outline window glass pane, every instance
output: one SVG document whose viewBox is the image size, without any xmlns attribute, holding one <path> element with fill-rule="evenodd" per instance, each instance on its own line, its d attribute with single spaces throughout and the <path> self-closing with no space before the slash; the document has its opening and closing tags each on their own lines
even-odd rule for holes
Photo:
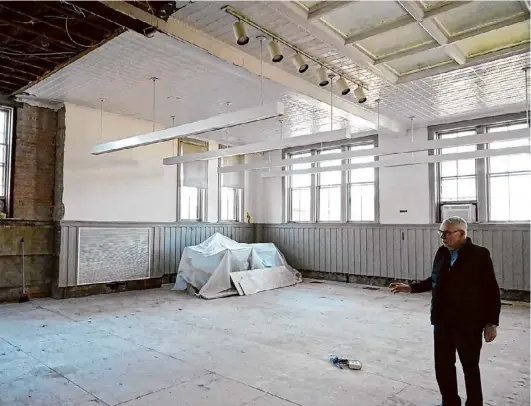
<svg viewBox="0 0 531 406">
<path fill-rule="evenodd" d="M 341 221 L 341 190 L 339 186 L 337 187 L 332 187 L 320 188 L 319 192 L 319 209 L 320 207 L 319 221 Z"/>
<path fill-rule="evenodd" d="M 490 220 L 495 221 L 507 221 L 509 218 L 509 184 L 507 176 L 503 176 L 499 177 L 491 177 L 489 182 L 490 202 Z"/>
<path fill-rule="evenodd" d="M 181 219 L 188 220 L 198 220 L 199 196 L 199 190 L 196 188 L 183 186 L 181 189 Z"/>
<path fill-rule="evenodd" d="M 461 160 L 457 161 L 457 176 L 474 175 L 476 172 L 476 163 L 475 159 L 470 159 L 468 160 Z"/>
<path fill-rule="evenodd" d="M 442 179 L 441 182 L 441 193 L 440 200 L 443 201 L 453 201 L 457 200 L 457 179 Z"/>
<path fill-rule="evenodd" d="M 476 182 L 475 178 L 459 178 L 457 181 L 457 200 L 463 201 L 466 200 L 476 200 Z"/>
<path fill-rule="evenodd" d="M 299 222 L 306 221 L 311 221 L 311 193 L 309 188 L 307 189 L 293 189 L 291 192 L 291 221 Z"/>
<path fill-rule="evenodd" d="M 531 220 L 531 195 L 529 192 L 529 188 L 531 177 L 529 174 L 524 174 L 520 175 L 513 175 L 509 177 L 509 206 L 510 212 L 509 221 L 527 221 Z"/>
<path fill-rule="evenodd" d="M 303 187 L 307 187 L 311 186 L 311 180 L 312 174 L 305 174 L 301 175 L 295 175 L 291 176 L 291 187 L 296 188 Z M 307 169 L 312 167 L 312 163 L 303 163 L 301 164 L 294 164 L 290 167 L 293 170 Z M 295 159 L 311 156 L 311 153 L 302 153 L 300 154 L 294 154 L 289 157 Z"/>
<path fill-rule="evenodd" d="M 457 176 L 457 161 L 444 161 L 440 163 L 441 173 L 441 177 L 453 177 Z"/>
<path fill-rule="evenodd" d="M 500 132 L 514 130 L 518 129 L 527 128 L 527 126 L 525 122 L 523 123 L 514 124 L 503 126 L 499 126 L 489 127 L 487 128 L 487 132 Z"/>
<path fill-rule="evenodd" d="M 235 196 L 235 189 L 231 188 L 223 187 L 221 189 L 221 221 L 236 221 Z"/>
<path fill-rule="evenodd" d="M 374 185 L 350 185 L 350 206 L 349 221 L 375 221 L 375 213 L 374 190 Z"/>
<path fill-rule="evenodd" d="M 5 164 L 6 160 L 6 146 L 4 144 L 0 144 L 0 163 Z"/>
<path fill-rule="evenodd" d="M 5 138 L 7 129 L 7 112 L 4 110 L 0 110 L 0 143 L 4 143 L 6 142 Z"/>
<path fill-rule="evenodd" d="M 375 168 L 362 168 L 358 169 L 351 170 L 349 175 L 350 177 L 349 183 L 367 182 L 374 182 L 375 178 Z M 374 156 L 365 156 L 363 157 L 359 157 L 351 158 L 349 162 L 352 164 L 374 162 Z M 374 145 L 365 145 L 351 146 L 350 151 L 373 149 Z"/>
<path fill-rule="evenodd" d="M 334 171 L 332 172 L 325 172 L 319 173 L 319 185 L 334 185 L 341 184 L 341 171 Z M 333 160 L 329 161 L 320 161 L 319 164 L 320 167 L 327 167 L 340 166 L 342 162 L 339 160 Z M 335 153 L 340 153 L 342 149 L 335 149 L 331 150 L 325 150 L 320 152 L 320 155 L 325 155 Z"/>
</svg>

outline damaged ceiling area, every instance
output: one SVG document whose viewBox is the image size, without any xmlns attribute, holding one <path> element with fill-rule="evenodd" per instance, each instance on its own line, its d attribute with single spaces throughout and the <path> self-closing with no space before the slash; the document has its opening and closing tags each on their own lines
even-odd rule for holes
<svg viewBox="0 0 531 406">
<path fill-rule="evenodd" d="M 11 1 L 0 3 L 0 95 L 7 97 L 16 93 L 19 94 L 32 85 L 88 53 L 127 30 L 131 30 L 146 36 L 152 36 L 156 30 L 151 26 L 108 7 L 102 3 L 93 1 Z M 178 9 L 175 2 L 144 1 L 130 3 L 165 20 Z"/>
</svg>

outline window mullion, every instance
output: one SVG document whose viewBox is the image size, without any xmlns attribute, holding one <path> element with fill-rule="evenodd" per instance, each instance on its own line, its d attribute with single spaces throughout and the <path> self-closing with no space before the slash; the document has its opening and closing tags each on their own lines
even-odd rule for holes
<svg viewBox="0 0 531 406">
<path fill-rule="evenodd" d="M 488 197 L 487 166 L 487 158 L 476 159 L 476 178 L 477 198 L 478 222 L 488 222 L 489 203 L 490 204 Z M 479 126 L 475 129 L 478 135 L 486 133 L 486 126 Z M 479 144 L 476 150 L 483 150 L 487 149 L 487 144 Z"/>
</svg>

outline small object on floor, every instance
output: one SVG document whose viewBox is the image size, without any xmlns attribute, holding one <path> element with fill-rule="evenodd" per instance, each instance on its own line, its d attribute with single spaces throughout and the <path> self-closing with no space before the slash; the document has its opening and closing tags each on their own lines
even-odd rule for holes
<svg viewBox="0 0 531 406">
<path fill-rule="evenodd" d="M 379 287 L 371 286 L 367 286 L 363 287 L 363 289 L 368 290 L 380 290 L 380 288 Z"/>
<path fill-rule="evenodd" d="M 312 281 L 309 282 L 311 283 L 320 284 L 324 283 L 324 281 L 316 280 Z"/>
<path fill-rule="evenodd" d="M 501 305 L 506 306 L 512 306 L 512 303 L 503 301 L 502 300 Z"/>
<path fill-rule="evenodd" d="M 356 370 L 361 370 L 362 368 L 362 364 L 360 361 L 356 360 L 351 360 L 343 358 L 339 358 L 335 355 L 331 355 L 330 358 L 330 362 L 335 366 L 340 369 L 343 369 L 343 367 L 348 367 L 349 369 Z"/>
</svg>

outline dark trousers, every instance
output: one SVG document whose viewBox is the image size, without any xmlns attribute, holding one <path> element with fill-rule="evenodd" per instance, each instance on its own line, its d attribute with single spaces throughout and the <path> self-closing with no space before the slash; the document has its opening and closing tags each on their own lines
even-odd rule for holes
<svg viewBox="0 0 531 406">
<path fill-rule="evenodd" d="M 482 344 L 482 328 L 466 326 L 437 325 L 434 327 L 435 367 L 436 377 L 442 397 L 443 402 L 443 406 L 461 406 L 461 401 L 458 392 L 456 369 L 455 365 L 456 361 L 456 350 L 462 365 L 465 379 L 467 397 L 466 406 L 483 406 L 483 401 L 479 363 Z"/>
</svg>

